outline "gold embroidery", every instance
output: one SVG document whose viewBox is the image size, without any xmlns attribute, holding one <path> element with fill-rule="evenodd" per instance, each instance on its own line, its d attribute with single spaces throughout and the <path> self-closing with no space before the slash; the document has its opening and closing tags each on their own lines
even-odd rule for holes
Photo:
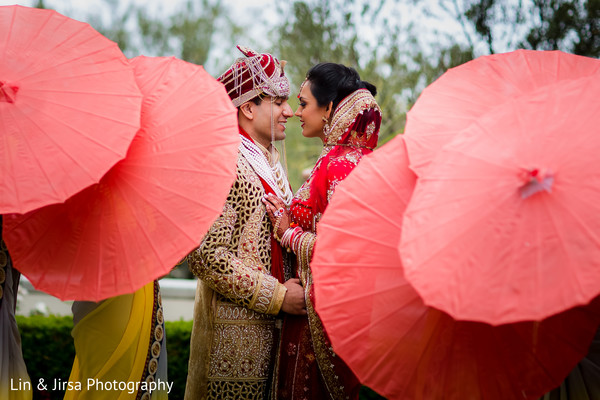
<svg viewBox="0 0 600 400">
<path fill-rule="evenodd" d="M 330 202 L 333 195 L 337 186 L 342 180 L 341 180 L 336 179 L 331 181 L 329 187 L 327 191 L 327 197 L 328 203 Z"/>
<path fill-rule="evenodd" d="M 140 381 L 153 382 L 155 381 L 155 376 L 158 370 L 160 356 L 162 347 L 162 343 L 164 336 L 164 323 L 162 306 L 162 302 L 159 285 L 157 281 L 154 281 L 154 303 L 151 328 L 152 332 L 149 344 L 150 345 L 146 361 L 146 369 Z M 138 399 L 150 398 L 150 391 L 143 391 L 140 389 L 136 397 Z"/>
<path fill-rule="evenodd" d="M 376 130 L 376 126 L 375 122 L 372 122 L 367 126 L 366 131 L 366 136 L 368 142 L 375 131 Z"/>
<path fill-rule="evenodd" d="M 320 320 L 308 295 L 305 296 L 308 315 L 309 324 L 312 336 L 312 340 L 315 356 L 316 356 L 320 371 L 332 399 L 342 399 L 347 398 L 344 392 L 344 387 L 342 386 L 338 376 L 335 372 L 334 366 L 329 360 L 336 356 L 331 347 L 327 345 L 325 338 L 324 329 Z M 306 288 L 306 293 L 310 292 L 312 285 L 312 277 L 310 272 Z"/>
<path fill-rule="evenodd" d="M 326 146 L 336 145 L 340 140 L 345 131 L 364 110 L 371 108 L 381 111 L 377 103 L 374 98 L 368 90 L 357 90 L 354 95 L 346 97 L 336 108 L 331 125 L 331 132 L 327 139 Z"/>
<path fill-rule="evenodd" d="M 246 160 L 241 155 L 238 159 L 237 178 L 231 190 L 222 214 L 213 225 L 197 250 L 191 253 L 188 259 L 191 271 L 205 281 L 214 289 L 236 303 L 263 312 L 269 311 L 278 312 L 278 307 L 273 307 L 276 279 L 266 274 L 271 268 L 271 243 L 270 239 L 271 225 L 262 202 L 264 190 L 258 178 Z"/>
<path fill-rule="evenodd" d="M 275 317 L 268 314 L 278 314 L 286 289 L 271 274 L 271 224 L 262 201 L 264 193 L 261 181 L 241 154 L 238 158 L 237 176 L 221 215 L 213 225 L 198 248 L 187 257 L 190 268 L 205 284 L 205 289 L 213 291 L 213 299 L 195 322 L 201 320 L 209 326 L 211 335 L 202 346 L 207 346 L 206 369 L 202 376 L 205 381 L 209 399 L 265 399 L 272 373 L 272 357 L 274 346 Z"/>
<path fill-rule="evenodd" d="M 299 276 L 303 286 L 306 288 L 309 281 L 310 272 L 309 265 L 312 258 L 313 251 L 316 240 L 316 234 L 309 232 L 304 232 L 302 235 L 299 254 L 297 254 L 298 264 L 298 270 Z M 305 288 L 305 292 L 308 293 L 306 289 Z"/>
<path fill-rule="evenodd" d="M 228 398 L 225 392 L 238 393 L 247 392 L 251 398 L 265 390 L 271 371 L 271 356 L 274 349 L 274 334 L 275 318 L 226 302 L 218 301 L 214 329 L 215 334 L 209 362 L 209 374 L 208 378 L 211 398 Z M 252 390 L 260 390 L 256 393 Z"/>
<path fill-rule="evenodd" d="M 302 186 L 297 192 L 295 196 L 297 198 L 303 201 L 307 201 L 309 199 L 310 195 L 310 189 L 309 185 L 305 182 Z"/>
<path fill-rule="evenodd" d="M 345 159 L 352 163 L 352 164 L 356 165 L 359 163 L 358 162 L 362 156 L 362 154 L 359 150 L 355 149 L 354 150 L 349 152 L 345 155 Z"/>
<path fill-rule="evenodd" d="M 160 343 L 157 341 L 155 341 L 152 346 L 151 351 L 153 357 L 158 357 L 160 353 L 161 347 Z"/>
</svg>

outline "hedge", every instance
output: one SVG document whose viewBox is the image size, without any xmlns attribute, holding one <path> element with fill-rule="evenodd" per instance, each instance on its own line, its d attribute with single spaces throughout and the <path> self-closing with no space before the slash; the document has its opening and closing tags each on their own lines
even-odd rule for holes
<svg viewBox="0 0 600 400">
<path fill-rule="evenodd" d="M 46 384 L 54 382 L 54 379 L 59 379 L 63 382 L 68 381 L 74 357 L 74 347 L 71 332 L 73 325 L 71 316 L 43 316 L 37 315 L 26 317 L 17 315 L 16 318 L 21 334 L 23 354 L 31 380 L 34 393 L 34 399 L 46 400 L 63 399 L 64 391 L 50 391 L 40 392 L 36 387 L 39 379 L 43 378 Z M 165 321 L 165 327 L 167 338 L 168 378 L 174 384 L 169 398 L 174 400 L 183 399 L 185 387 L 189 354 L 189 345 L 192 321 Z"/>
<path fill-rule="evenodd" d="M 41 377 L 46 384 L 54 382 L 54 379 L 59 379 L 63 382 L 68 381 L 74 357 L 74 348 L 71 333 L 73 325 L 71 316 L 45 316 L 37 315 L 26 317 L 17 315 L 16 318 L 21 334 L 23 354 L 31 380 L 34 393 L 34 400 L 62 400 L 64 395 L 63 391 L 49 391 L 41 392 L 36 387 Z M 176 400 L 183 399 L 187 375 L 190 336 L 192 325 L 192 321 L 165 321 L 165 327 L 167 338 L 168 380 L 173 383 L 173 388 L 169 396 L 169 400 Z M 360 400 L 373 399 L 384 399 L 364 386 L 360 395 Z"/>
</svg>

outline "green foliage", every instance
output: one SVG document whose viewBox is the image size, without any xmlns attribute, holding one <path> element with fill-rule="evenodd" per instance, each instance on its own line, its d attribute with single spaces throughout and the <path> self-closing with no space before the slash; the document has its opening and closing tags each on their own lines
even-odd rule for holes
<svg viewBox="0 0 600 400">
<path fill-rule="evenodd" d="M 206 62 L 211 48 L 212 38 L 215 32 L 217 23 L 225 14 L 225 9 L 220 3 L 208 0 L 202 0 L 196 1 L 188 0 L 180 10 L 166 19 L 163 15 L 153 16 L 146 8 L 138 7 L 137 12 L 137 22 L 140 29 L 143 50 L 156 55 L 167 55 L 174 54 L 179 58 L 202 66 Z"/>
<path fill-rule="evenodd" d="M 600 57 L 600 0 L 588 0 L 584 5 L 579 7 L 579 15 L 576 21 L 576 30 L 578 33 L 578 37 L 574 42 L 573 53 L 581 55 L 586 55 L 592 57 Z"/>
<path fill-rule="evenodd" d="M 354 66 L 358 65 L 358 55 L 356 47 L 357 34 L 348 28 L 352 23 L 349 19 L 350 15 L 340 7 L 340 1 L 316 1 L 310 2 L 296 1 L 291 8 L 279 8 L 281 25 L 275 28 L 279 39 L 274 45 L 276 53 L 283 59 L 290 61 L 287 68 L 288 75 L 298 88 L 309 68 L 321 61 L 332 61 Z"/>
<path fill-rule="evenodd" d="M 318 63 L 326 61 L 340 63 L 356 68 L 362 79 L 372 83 L 378 87 L 378 102 L 385 116 L 380 137 L 392 136 L 403 130 L 405 112 L 401 97 L 402 92 L 407 86 L 408 79 L 407 70 L 400 60 L 401 55 L 400 46 L 396 39 L 399 33 L 397 25 L 392 25 L 393 15 L 382 17 L 381 10 L 387 2 L 383 0 L 374 2 L 338 0 L 328 1 L 295 1 L 292 7 L 278 7 L 280 25 L 275 28 L 276 35 L 280 38 L 274 44 L 274 52 L 289 62 L 286 68 L 289 76 L 294 85 L 298 88 L 309 68 Z M 370 35 L 362 33 L 373 30 Z"/>
<path fill-rule="evenodd" d="M 209 0 L 203 0 L 199 6 L 195 6 L 192 1 L 188 1 L 184 10 L 178 13 L 171 18 L 170 36 L 178 39 L 180 44 L 180 49 L 181 59 L 200 65 L 206 62 L 211 45 L 211 40 L 215 27 L 215 21 L 223 12 L 223 8 L 218 4 L 210 4 Z M 202 10 L 201 14 L 196 10 Z"/>
<path fill-rule="evenodd" d="M 481 40 L 486 43 L 489 53 L 493 53 L 499 50 L 506 51 L 522 48 L 537 50 L 559 50 L 584 56 L 595 57 L 600 57 L 600 0 L 540 0 L 520 1 L 507 6 L 506 2 L 494 0 L 465 0 L 462 8 L 453 16 L 460 20 L 466 20 L 478 37 L 471 41 Z"/>
<path fill-rule="evenodd" d="M 139 27 L 141 45 L 139 46 L 145 54 L 149 55 L 160 56 L 170 54 L 172 51 L 172 46 L 169 41 L 169 34 L 170 28 L 167 22 L 164 18 L 156 18 L 152 17 L 147 9 L 141 8 L 136 10 L 137 18 L 137 23 Z"/>
<path fill-rule="evenodd" d="M 491 16 L 493 15 L 495 0 L 484 0 L 473 3 L 464 13 L 466 17 L 474 26 L 477 33 L 483 37 L 488 46 L 490 53 L 493 53 L 493 43 L 492 28 L 490 23 Z"/>
<path fill-rule="evenodd" d="M 190 351 L 190 339 L 192 328 L 192 321 L 165 321 L 165 329 L 167 336 L 167 345 L 168 375 L 169 381 L 173 382 L 173 388 L 169 396 L 170 399 L 184 399 L 185 388 L 187 377 L 188 363 Z"/>
<path fill-rule="evenodd" d="M 64 382 L 68 380 L 75 354 L 71 332 L 73 325 L 71 316 L 36 316 L 26 317 L 17 315 L 16 319 L 21 334 L 23 354 L 34 392 L 34 399 L 47 399 L 58 400 L 63 398 L 65 392 L 59 391 L 49 391 L 41 394 L 37 389 L 36 385 L 42 377 L 46 384 L 52 384 L 56 378 Z M 184 398 L 188 364 L 192 321 L 165 321 L 165 327 L 167 344 L 168 376 L 169 381 L 173 383 L 173 388 L 168 398 L 172 400 L 180 400 Z M 384 399 L 366 387 L 361 390 L 360 399 L 371 400 Z"/>
<path fill-rule="evenodd" d="M 544 1 L 534 0 L 534 4 L 540 24 L 532 28 L 527 36 L 525 44 L 532 49 L 559 50 L 560 46 L 576 23 L 577 15 L 576 17 L 577 9 L 575 3 L 571 1 L 566 2 L 553 0 L 549 1 Z"/>
<path fill-rule="evenodd" d="M 596 57 L 600 56 L 600 0 L 581 0 L 577 1 L 569 0 L 534 0 L 533 13 L 537 16 L 536 22 L 528 34 L 522 45 L 526 48 L 545 50 L 562 50 L 585 56 Z"/>
<path fill-rule="evenodd" d="M 212 46 L 213 36 L 219 29 L 223 31 L 236 32 L 239 27 L 228 17 L 226 8 L 217 0 L 188 0 L 173 15 L 167 15 L 160 9 L 156 11 L 144 5 L 116 0 L 103 0 L 103 4 L 108 8 L 110 18 L 104 18 L 105 14 L 94 12 L 83 18 L 98 31 L 118 44 L 123 53 L 130 57 L 134 57 L 141 54 L 149 56 L 172 56 L 200 65 L 205 65 Z"/>
<path fill-rule="evenodd" d="M 68 316 L 36 316 L 28 317 L 16 316 L 18 326 L 21 334 L 23 354 L 34 392 L 34 398 L 46 398 L 37 390 L 36 384 L 42 377 L 45 383 L 52 383 L 55 378 L 65 382 L 69 377 L 75 353 L 71 331 L 73 327 L 72 318 Z M 192 326 L 192 321 L 165 321 L 165 328 L 167 339 L 168 378 L 174 385 L 169 399 L 183 399 L 187 375 L 190 337 Z M 51 391 L 46 394 L 52 399 L 63 399 L 64 392 L 59 391 Z"/>
<path fill-rule="evenodd" d="M 126 8 L 122 9 L 119 0 L 104 0 L 109 10 L 112 19 L 103 19 L 100 13 L 96 13 L 90 14 L 87 18 L 88 23 L 103 35 L 117 43 L 120 49 L 127 55 L 131 57 L 138 55 L 134 48 L 134 37 L 128 28 L 135 10 L 135 6 L 130 4 Z"/>
<path fill-rule="evenodd" d="M 45 316 L 36 315 L 30 317 L 16 316 L 17 323 L 21 334 L 23 355 L 36 397 L 40 395 L 36 387 L 39 379 L 43 379 L 46 384 L 50 383 L 57 379 L 65 382 L 69 377 L 75 353 L 72 338 L 70 334 L 73 325 L 71 317 Z M 62 399 L 63 392 L 54 392 L 55 399 Z"/>
<path fill-rule="evenodd" d="M 288 177 L 294 193 L 307 178 L 307 175 L 315 164 L 322 149 L 322 141 L 316 138 L 306 138 L 302 136 L 301 131 L 300 122 L 296 117 L 288 120 L 286 130 L 285 149 L 288 172 Z M 297 106 L 297 99 L 291 98 L 290 104 L 294 110 Z M 281 143 L 277 143 L 277 147 L 281 150 Z"/>
</svg>

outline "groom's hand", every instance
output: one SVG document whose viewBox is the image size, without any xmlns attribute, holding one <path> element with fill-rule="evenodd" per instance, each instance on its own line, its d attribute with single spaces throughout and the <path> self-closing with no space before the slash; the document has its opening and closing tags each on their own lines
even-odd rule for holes
<svg viewBox="0 0 600 400">
<path fill-rule="evenodd" d="M 300 315 L 307 315 L 306 306 L 304 295 L 304 288 L 300 284 L 300 279 L 294 278 L 285 282 L 284 285 L 287 289 L 282 306 L 282 311 L 283 311 L 289 314 Z"/>
</svg>

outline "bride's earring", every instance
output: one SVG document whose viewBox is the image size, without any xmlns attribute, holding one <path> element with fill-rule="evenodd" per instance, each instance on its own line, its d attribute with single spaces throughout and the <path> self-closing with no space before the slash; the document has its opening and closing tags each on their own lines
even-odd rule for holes
<svg viewBox="0 0 600 400">
<path fill-rule="evenodd" d="M 330 128 L 328 119 L 324 116 L 323 115 L 322 119 L 325 124 L 324 123 L 323 129 L 324 135 L 327 137 L 329 133 L 329 128 Z"/>
</svg>

